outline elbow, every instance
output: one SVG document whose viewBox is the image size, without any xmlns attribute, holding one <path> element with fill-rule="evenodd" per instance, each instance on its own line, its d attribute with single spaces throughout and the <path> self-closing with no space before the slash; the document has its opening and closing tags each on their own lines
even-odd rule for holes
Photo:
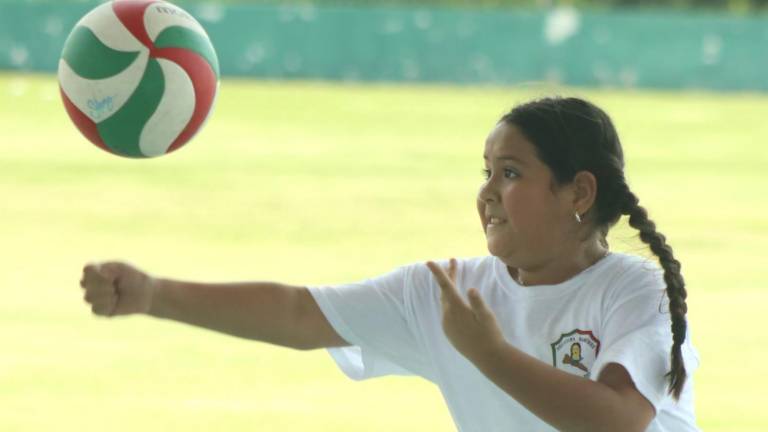
<svg viewBox="0 0 768 432">
<path fill-rule="evenodd" d="M 327 339 L 322 339 L 318 340 L 316 337 L 310 338 L 302 342 L 298 342 L 292 345 L 291 348 L 302 351 L 312 351 L 320 349 L 338 348 L 352 345 L 343 339 L 335 333 Z"/>
<path fill-rule="evenodd" d="M 561 431 L 574 432 L 645 432 L 654 418 L 630 410 L 614 407 L 614 409 L 604 407 L 599 413 L 593 412 L 591 416 L 585 413 L 568 425 L 562 424 L 559 425 L 551 424 Z"/>
<path fill-rule="evenodd" d="M 321 348 L 323 347 L 313 345 L 313 344 L 308 343 L 304 342 L 298 342 L 293 344 L 288 348 L 299 351 L 313 351 Z"/>
<path fill-rule="evenodd" d="M 340 336 L 330 323 L 310 293 L 308 289 L 304 288 L 298 290 L 292 314 L 293 318 L 290 322 L 293 329 L 292 332 L 296 342 L 293 346 L 297 349 L 304 351 L 308 351 L 325 348 L 349 346 L 351 344 Z"/>
<path fill-rule="evenodd" d="M 642 425 L 637 423 L 633 423 L 631 424 L 626 424 L 625 426 L 621 427 L 618 429 L 610 429 L 613 431 L 622 430 L 620 431 L 633 432 L 645 432 L 647 429 L 648 425 Z"/>
<path fill-rule="evenodd" d="M 614 432 L 618 431 L 625 432 L 645 432 L 650 424 L 650 420 L 647 420 L 638 416 L 628 415 L 630 416 L 618 417 L 611 417 L 601 421 L 599 425 L 592 425 L 582 429 L 579 429 L 585 432 Z M 606 414 L 609 416 L 612 414 Z"/>
</svg>

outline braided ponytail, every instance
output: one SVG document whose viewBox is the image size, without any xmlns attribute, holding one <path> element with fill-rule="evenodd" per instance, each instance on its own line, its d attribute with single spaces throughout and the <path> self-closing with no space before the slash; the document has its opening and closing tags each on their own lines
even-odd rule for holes
<svg viewBox="0 0 768 432">
<path fill-rule="evenodd" d="M 672 248 L 666 244 L 666 239 L 664 235 L 656 231 L 655 223 L 649 219 L 646 209 L 638 204 L 638 199 L 627 187 L 626 194 L 626 200 L 621 212 L 629 216 L 629 225 L 640 231 L 640 239 L 649 246 L 652 252 L 657 256 L 664 271 L 664 279 L 666 283 L 666 292 L 670 301 L 669 306 L 672 322 L 673 344 L 671 350 L 671 369 L 666 375 L 669 379 L 670 393 L 678 400 L 681 393 L 687 377 L 682 355 L 682 345 L 685 341 L 687 328 L 686 315 L 687 311 L 685 282 L 680 272 L 681 265 L 679 261 L 674 258 Z"/>
</svg>

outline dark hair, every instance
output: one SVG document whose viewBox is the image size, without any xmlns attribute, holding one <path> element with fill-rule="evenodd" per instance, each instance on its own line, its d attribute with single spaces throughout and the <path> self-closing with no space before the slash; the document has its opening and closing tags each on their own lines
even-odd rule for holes
<svg viewBox="0 0 768 432">
<path fill-rule="evenodd" d="M 638 199 L 630 190 L 624 175 L 624 157 L 619 137 L 609 116 L 594 104 L 577 98 L 550 97 L 536 100 L 516 106 L 500 120 L 515 125 L 535 147 L 540 160 L 550 168 L 558 185 L 570 183 L 579 171 L 589 171 L 595 176 L 597 184 L 597 195 L 594 205 L 585 215 L 601 234 L 603 243 L 608 231 L 624 215 L 629 215 L 629 225 L 640 231 L 639 237 L 658 258 L 663 269 L 672 323 L 671 328 L 673 337 L 671 369 L 666 375 L 669 379 L 669 391 L 678 400 L 687 376 L 683 361 L 681 347 L 686 337 L 687 324 L 685 315 L 687 311 L 685 283 L 680 272 L 680 262 L 675 259 L 664 235 L 656 231 L 656 227 L 644 208 L 638 204 Z"/>
</svg>

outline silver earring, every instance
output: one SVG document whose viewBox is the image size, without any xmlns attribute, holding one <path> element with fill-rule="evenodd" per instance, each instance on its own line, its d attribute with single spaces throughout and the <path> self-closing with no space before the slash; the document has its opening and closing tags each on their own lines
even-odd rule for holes
<svg viewBox="0 0 768 432">
<path fill-rule="evenodd" d="M 582 221 L 581 217 L 578 212 L 575 212 L 574 214 L 575 218 L 578 223 L 582 223 Z"/>
</svg>

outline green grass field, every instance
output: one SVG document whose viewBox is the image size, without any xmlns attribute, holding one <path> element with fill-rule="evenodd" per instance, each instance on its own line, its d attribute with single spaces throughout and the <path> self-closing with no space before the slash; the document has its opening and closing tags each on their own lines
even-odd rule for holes
<svg viewBox="0 0 768 432">
<path fill-rule="evenodd" d="M 341 283 L 385 272 L 397 265 L 434 258 L 485 254 L 485 243 L 474 209 L 474 195 L 481 181 L 483 139 L 498 117 L 515 103 L 553 91 L 546 88 L 520 88 L 279 83 L 224 80 L 214 114 L 202 132 L 181 151 L 158 159 L 137 161 L 110 156 L 85 141 L 69 121 L 60 102 L 54 76 L 0 75 L 0 291 L 0 402 L 1 431 L 335 431 L 447 431 L 455 429 L 436 387 L 413 378 L 387 378 L 354 383 L 341 374 L 324 351 L 296 352 L 146 317 L 103 319 L 92 316 L 78 285 L 81 267 L 86 261 L 120 257 L 158 275 L 212 281 L 257 279 L 299 284 Z M 689 320 L 703 363 L 695 376 L 698 417 L 703 431 L 768 431 L 766 410 L 766 313 L 768 277 L 765 248 L 768 243 L 767 95 L 576 90 L 556 89 L 560 93 L 588 97 L 612 114 L 624 142 L 629 182 L 681 259 L 689 290 Z M 611 233 L 613 249 L 649 254 L 623 222 Z"/>
</svg>

